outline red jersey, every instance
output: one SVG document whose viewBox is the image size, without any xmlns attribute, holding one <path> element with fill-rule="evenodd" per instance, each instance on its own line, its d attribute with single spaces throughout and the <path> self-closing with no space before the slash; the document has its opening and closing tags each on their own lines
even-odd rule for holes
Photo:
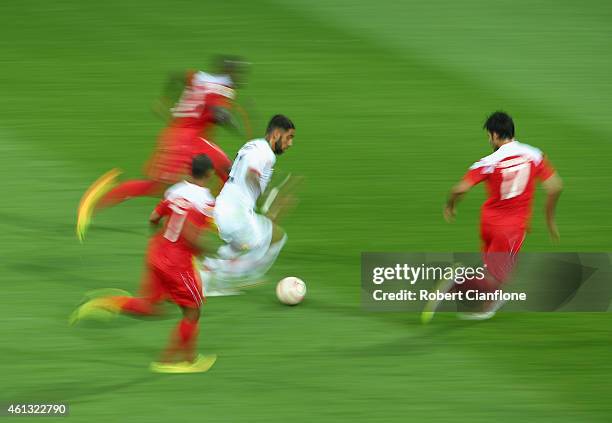
<svg viewBox="0 0 612 423">
<path fill-rule="evenodd" d="M 549 178 L 555 172 L 540 150 L 531 146 L 514 141 L 503 145 L 495 152 L 473 164 L 463 179 L 474 185 L 486 180 L 488 199 L 482 206 L 481 225 L 495 225 L 512 226 L 522 229 L 526 229 L 530 217 L 536 181 L 543 181 Z"/>
<path fill-rule="evenodd" d="M 188 71 L 186 79 L 186 85 L 180 98 L 175 106 L 171 109 L 172 119 L 170 126 L 175 127 L 196 129 L 203 138 L 209 139 L 211 128 L 215 125 L 213 107 L 231 108 L 231 102 L 235 97 L 235 92 L 232 86 L 232 81 L 230 77 L 225 75 L 213 75 L 199 71 Z"/>
<path fill-rule="evenodd" d="M 158 268 L 187 268 L 191 269 L 193 256 L 199 254 L 198 250 L 186 240 L 183 232 L 187 222 L 200 231 L 208 227 L 212 218 L 212 212 L 214 205 L 214 198 L 208 189 L 188 182 L 184 181 L 170 187 L 165 193 L 165 197 L 157 206 L 155 210 L 160 217 L 166 217 L 163 229 L 153 236 L 149 244 L 148 257 L 148 262 Z"/>
</svg>

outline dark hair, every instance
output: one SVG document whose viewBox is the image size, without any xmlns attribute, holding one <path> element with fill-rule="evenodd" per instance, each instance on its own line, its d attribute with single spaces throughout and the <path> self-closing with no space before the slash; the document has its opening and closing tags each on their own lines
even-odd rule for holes
<svg viewBox="0 0 612 423">
<path fill-rule="evenodd" d="M 295 129 L 293 122 L 287 117 L 278 113 L 277 115 L 273 116 L 269 122 L 267 127 L 266 134 L 270 134 L 274 129 L 281 129 L 287 131 L 291 129 Z"/>
<path fill-rule="evenodd" d="M 204 154 L 202 154 L 194 157 L 192 161 L 191 172 L 192 176 L 196 179 L 199 179 L 207 175 L 207 174 L 213 167 L 212 162 L 208 156 Z"/>
<path fill-rule="evenodd" d="M 488 117 L 484 124 L 483 128 L 487 130 L 488 132 L 497 134 L 501 139 L 508 139 L 513 138 L 515 134 L 515 130 L 513 121 L 511 116 L 506 113 L 502 111 L 496 111 Z"/>
<path fill-rule="evenodd" d="M 249 67 L 250 63 L 245 61 L 242 57 L 235 55 L 216 55 L 213 60 L 216 71 L 222 73 L 227 74 L 244 71 Z"/>
</svg>

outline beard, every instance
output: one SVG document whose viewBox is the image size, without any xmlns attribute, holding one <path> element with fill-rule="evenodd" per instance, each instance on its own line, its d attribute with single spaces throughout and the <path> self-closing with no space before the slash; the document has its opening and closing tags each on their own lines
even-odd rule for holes
<svg viewBox="0 0 612 423">
<path fill-rule="evenodd" d="M 274 148 L 273 150 L 276 155 L 282 155 L 284 151 L 282 147 L 282 140 L 280 136 L 274 143 Z"/>
</svg>

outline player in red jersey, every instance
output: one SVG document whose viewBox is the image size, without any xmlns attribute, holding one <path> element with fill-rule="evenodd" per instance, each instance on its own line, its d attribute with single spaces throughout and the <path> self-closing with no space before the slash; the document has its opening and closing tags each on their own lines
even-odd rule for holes
<svg viewBox="0 0 612 423">
<path fill-rule="evenodd" d="M 160 115 L 171 103 L 171 98 L 176 97 L 178 90 L 183 91 L 174 107 L 170 108 L 170 118 L 168 126 L 161 132 L 154 155 L 144 168 L 147 179 L 125 181 L 113 187 L 120 172 L 116 169 L 111 170 L 97 180 L 82 197 L 78 210 L 77 229 L 77 236 L 82 240 L 89 225 L 93 214 L 101 209 L 112 206 L 134 197 L 159 195 L 169 186 L 188 174 L 191 159 L 198 154 L 206 154 L 212 161 L 216 173 L 221 182 L 225 182 L 232 162 L 218 145 L 212 142 L 214 128 L 220 125 L 237 130 L 238 124 L 230 112 L 235 95 L 235 88 L 242 80 L 245 68 L 244 63 L 237 58 L 229 57 L 221 57 L 218 62 L 219 73 L 214 75 L 200 71 L 188 71 L 186 75 L 175 75 L 171 77 L 157 108 Z M 248 119 L 243 115 L 247 127 Z"/>
<path fill-rule="evenodd" d="M 559 235 L 554 217 L 556 205 L 562 189 L 561 179 L 541 151 L 534 147 L 516 141 L 513 120 L 509 115 L 503 112 L 496 112 L 489 116 L 484 125 L 494 152 L 473 164 L 460 182 L 452 188 L 444 210 L 444 216 L 449 223 L 455 218 L 457 202 L 475 185 L 482 182 L 486 183 L 488 198 L 482 207 L 481 215 L 480 234 L 482 243 L 481 248 L 488 273 L 486 278 L 479 280 L 474 279 L 455 287 L 448 285 L 446 289 L 476 289 L 480 291 L 494 291 L 506 282 L 514 264 L 516 254 L 520 251 L 528 228 L 536 183 L 541 182 L 547 193 L 546 208 L 546 219 L 549 232 L 554 242 L 558 241 Z M 495 310 L 490 308 L 473 316 L 486 318 L 491 317 Z M 424 314 L 424 320 L 431 319 L 432 314 Z"/>
<path fill-rule="evenodd" d="M 481 182 L 486 182 L 488 195 L 488 200 L 483 204 L 481 218 L 482 252 L 509 252 L 515 255 L 521 248 L 529 223 L 536 182 L 540 181 L 547 192 L 546 218 L 549 231 L 554 241 L 558 241 L 559 235 L 554 217 L 556 204 L 562 189 L 561 180 L 544 155 L 539 149 L 519 142 L 514 139 L 514 124 L 511 117 L 503 112 L 495 112 L 486 121 L 484 127 L 488 132 L 489 140 L 494 152 L 473 164 L 462 180 L 451 190 L 444 212 L 445 217 L 449 222 L 454 218 L 457 203 L 473 186 Z"/>
<path fill-rule="evenodd" d="M 183 316 L 172 337 L 170 345 L 164 353 L 161 360 L 151 364 L 152 371 L 173 373 L 188 372 L 200 372 L 208 370 L 215 361 L 215 356 L 195 356 L 201 305 L 205 301 L 198 273 L 194 268 L 194 258 L 202 252 L 203 235 L 207 232 L 211 220 L 214 198 L 205 186 L 214 172 L 211 160 L 206 155 L 197 155 L 192 162 L 192 182 L 184 181 L 176 184 L 166 191 L 164 199 L 159 203 L 150 216 L 150 223 L 157 227 L 163 220 L 163 228 L 151 238 L 147 251 L 145 275 L 141 285 L 141 297 L 119 296 L 108 296 L 92 299 L 77 309 L 70 320 L 74 323 L 102 311 L 106 311 L 137 315 L 149 315 L 156 314 L 156 307 L 164 300 L 173 302 L 182 309 Z"/>
</svg>

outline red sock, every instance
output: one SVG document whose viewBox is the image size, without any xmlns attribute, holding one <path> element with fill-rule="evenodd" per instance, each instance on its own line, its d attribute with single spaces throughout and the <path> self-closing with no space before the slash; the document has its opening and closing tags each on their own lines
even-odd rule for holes
<svg viewBox="0 0 612 423">
<path fill-rule="evenodd" d="M 173 361 L 175 355 L 179 352 L 181 352 L 183 356 L 182 358 L 188 361 L 193 361 L 195 358 L 195 347 L 198 334 L 198 321 L 193 321 L 183 318 L 177 326 L 174 332 L 169 346 L 165 352 L 164 357 L 162 361 Z"/>
<path fill-rule="evenodd" d="M 158 195 L 165 188 L 164 184 L 150 180 L 132 180 L 121 183 L 103 196 L 98 203 L 96 207 L 98 209 L 113 206 L 133 197 L 148 196 Z"/>
<path fill-rule="evenodd" d="M 180 344 L 181 348 L 187 351 L 192 350 L 195 345 L 195 341 L 197 340 L 198 330 L 198 321 L 193 321 L 183 318 L 179 323 L 178 327 L 179 339 Z"/>
<path fill-rule="evenodd" d="M 153 304 L 149 301 L 143 298 L 117 297 L 117 300 L 120 304 L 120 308 L 122 313 L 139 315 L 150 315 L 154 314 L 154 308 Z"/>
</svg>

